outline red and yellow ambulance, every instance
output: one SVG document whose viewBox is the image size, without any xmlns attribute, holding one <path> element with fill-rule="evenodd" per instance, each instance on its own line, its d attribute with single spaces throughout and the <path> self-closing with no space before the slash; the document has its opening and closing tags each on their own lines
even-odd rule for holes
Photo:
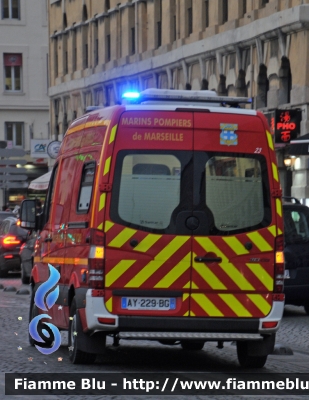
<svg viewBox="0 0 309 400">
<path fill-rule="evenodd" d="M 238 360 L 242 366 L 262 367 L 273 349 L 284 306 L 283 283 L 284 263 L 283 252 L 281 190 L 273 142 L 265 117 L 255 110 L 230 107 L 243 99 L 221 98 L 208 91 L 187 91 L 148 89 L 126 104 L 94 109 L 71 124 L 63 140 L 58 158 L 53 170 L 43 214 L 36 225 L 40 232 L 31 280 L 32 289 L 31 317 L 38 313 L 33 300 L 37 288 L 49 278 L 48 263 L 60 272 L 58 300 L 49 313 L 58 329 L 69 329 L 69 357 L 74 364 L 95 361 L 96 354 L 104 352 L 107 334 L 113 336 L 115 345 L 122 339 L 158 340 L 163 344 L 179 344 L 186 350 L 202 349 L 206 341 L 216 341 L 221 348 L 226 341 L 236 341 Z M 31 201 L 26 201 L 23 207 L 33 208 Z"/>
</svg>

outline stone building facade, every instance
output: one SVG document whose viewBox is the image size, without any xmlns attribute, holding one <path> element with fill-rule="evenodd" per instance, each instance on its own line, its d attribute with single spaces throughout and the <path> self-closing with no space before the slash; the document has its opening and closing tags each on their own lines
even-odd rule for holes
<svg viewBox="0 0 309 400">
<path fill-rule="evenodd" d="M 253 107 L 266 112 L 277 109 L 301 109 L 301 135 L 308 133 L 309 73 L 307 67 L 309 59 L 309 0 L 49 0 L 50 106 L 50 116 L 52 139 L 61 140 L 68 126 L 73 119 L 83 114 L 89 105 L 111 105 L 119 102 L 124 91 L 133 89 L 140 90 L 153 87 L 160 88 L 201 90 L 205 89 L 216 90 L 218 94 L 229 96 L 248 96 L 253 98 Z M 307 157 L 300 157 L 294 165 L 292 194 L 302 199 L 309 199 Z M 286 147 L 280 147 L 277 151 L 283 189 L 285 194 L 292 192 L 286 177 L 293 172 L 284 168 L 283 159 L 286 154 Z"/>
<path fill-rule="evenodd" d="M 35 158 L 30 157 L 30 151 L 31 139 L 47 140 L 49 135 L 48 58 L 48 1 L 36 0 L 0 0 L 0 64 L 2 71 L 0 75 L 0 142 L 6 141 L 11 148 L 26 151 L 25 159 L 29 162 L 26 166 L 27 172 L 22 174 L 28 177 L 27 181 L 21 182 L 10 188 L 0 189 L 0 207 L 9 202 L 11 208 L 20 203 L 21 199 L 27 196 L 29 182 L 47 171 L 47 161 L 39 156 Z"/>
</svg>

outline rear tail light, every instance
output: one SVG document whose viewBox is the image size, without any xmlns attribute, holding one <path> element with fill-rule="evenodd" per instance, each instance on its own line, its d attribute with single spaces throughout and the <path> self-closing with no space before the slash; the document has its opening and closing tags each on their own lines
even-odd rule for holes
<svg viewBox="0 0 309 400">
<path fill-rule="evenodd" d="M 10 236 L 5 236 L 3 239 L 3 245 L 17 245 L 21 243 L 21 240 L 20 240 L 14 236 L 8 235 Z"/>
<path fill-rule="evenodd" d="M 105 260 L 105 249 L 104 245 L 105 239 L 103 231 L 92 229 L 88 238 L 88 242 L 90 243 L 90 248 L 88 260 L 88 283 L 90 288 L 95 289 L 104 289 Z"/>
<path fill-rule="evenodd" d="M 284 247 L 284 242 L 283 235 L 281 235 L 276 237 L 275 242 L 275 264 L 274 273 L 275 277 L 274 284 L 274 293 L 283 293 L 284 285 L 284 251 L 283 253 Z"/>
</svg>

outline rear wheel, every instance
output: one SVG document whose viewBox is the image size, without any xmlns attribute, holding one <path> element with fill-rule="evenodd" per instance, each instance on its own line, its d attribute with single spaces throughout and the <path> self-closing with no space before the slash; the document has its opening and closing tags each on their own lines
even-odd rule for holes
<svg viewBox="0 0 309 400">
<path fill-rule="evenodd" d="M 251 368 L 262 368 L 265 364 L 267 359 L 267 355 L 265 356 L 250 356 L 248 353 L 248 343 L 246 342 L 237 342 L 237 354 L 239 363 L 242 367 Z"/>
<path fill-rule="evenodd" d="M 184 350 L 198 351 L 203 349 L 204 345 L 204 342 L 202 341 L 189 341 L 183 340 L 185 341 L 181 341 L 181 345 Z"/>
<path fill-rule="evenodd" d="M 8 271 L 3 269 L 2 270 L 0 265 L 0 276 L 1 278 L 9 276 L 8 275 Z"/>
<path fill-rule="evenodd" d="M 81 328 L 81 323 L 78 312 L 76 306 L 76 301 L 74 297 L 70 310 L 69 333 L 68 332 L 69 340 L 69 358 L 73 364 L 89 364 L 94 363 L 96 358 L 96 354 L 87 352 L 80 350 L 79 341 L 80 340 L 79 336 L 84 334 Z"/>
<path fill-rule="evenodd" d="M 22 262 L 21 265 L 21 280 L 23 284 L 29 284 L 30 279 L 26 274 L 25 268 L 24 267 Z"/>
</svg>

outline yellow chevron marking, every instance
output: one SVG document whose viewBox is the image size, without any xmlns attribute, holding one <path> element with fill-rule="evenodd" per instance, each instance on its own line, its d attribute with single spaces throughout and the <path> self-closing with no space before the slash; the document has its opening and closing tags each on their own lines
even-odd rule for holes
<svg viewBox="0 0 309 400">
<path fill-rule="evenodd" d="M 189 316 L 189 311 L 187 311 L 182 315 L 185 316 Z"/>
<path fill-rule="evenodd" d="M 245 291 L 249 290 L 253 290 L 255 289 L 250 283 L 244 276 L 242 272 L 237 269 L 233 264 L 229 263 L 230 264 L 220 264 L 220 266 L 224 271 L 234 282 L 241 290 L 245 290 Z"/>
<path fill-rule="evenodd" d="M 196 238 L 200 245 L 204 248 L 206 252 L 214 252 L 217 257 L 221 257 L 222 261 L 219 265 L 223 270 L 234 282 L 241 290 L 254 290 L 254 287 L 250 284 L 239 270 L 231 263 L 230 263 L 228 259 L 212 241 L 208 238 Z"/>
<path fill-rule="evenodd" d="M 109 300 L 105 302 L 105 306 L 107 310 L 107 311 L 112 312 L 112 298 L 109 299 Z"/>
<path fill-rule="evenodd" d="M 154 287 L 157 288 L 168 288 L 186 271 L 190 268 L 191 255 L 190 251 L 186 256 L 161 279 Z"/>
<path fill-rule="evenodd" d="M 268 315 L 271 309 L 271 305 L 266 301 L 264 297 L 258 294 L 248 294 L 247 296 L 256 306 L 263 314 L 264 315 Z"/>
<path fill-rule="evenodd" d="M 191 284 L 190 281 L 182 287 L 185 289 L 190 289 L 191 288 Z"/>
<path fill-rule="evenodd" d="M 206 264 L 196 263 L 194 261 L 193 267 L 196 272 L 203 278 L 205 282 L 207 282 L 212 289 L 217 290 L 226 290 L 227 288 L 208 267 Z"/>
<path fill-rule="evenodd" d="M 134 251 L 137 251 L 145 253 L 146 252 L 162 237 L 162 235 L 158 235 L 148 234 L 134 249 Z"/>
<path fill-rule="evenodd" d="M 104 176 L 109 173 L 111 161 L 111 157 L 108 157 L 105 162 L 104 170 L 103 175 Z"/>
<path fill-rule="evenodd" d="M 191 296 L 196 303 L 210 316 L 216 317 L 220 317 L 224 316 L 220 310 L 203 294 L 199 293 L 200 294 L 192 294 Z M 192 310 L 189 315 L 193 315 Z"/>
<path fill-rule="evenodd" d="M 97 228 L 97 229 L 102 230 L 103 230 L 103 223 L 100 223 Z"/>
<path fill-rule="evenodd" d="M 232 250 L 238 255 L 248 254 L 249 252 L 239 240 L 235 237 L 223 237 L 223 239 Z"/>
<path fill-rule="evenodd" d="M 276 234 L 276 227 L 277 229 L 276 225 L 272 225 L 272 226 L 268 228 L 268 230 L 275 238 Z"/>
<path fill-rule="evenodd" d="M 277 213 L 281 218 L 282 216 L 282 205 L 281 200 L 277 198 L 276 201 L 276 209 Z"/>
<path fill-rule="evenodd" d="M 198 289 L 200 288 L 196 285 L 194 281 L 192 281 L 191 285 L 191 289 Z"/>
<path fill-rule="evenodd" d="M 261 264 L 253 263 L 248 263 L 246 264 L 248 267 L 252 272 L 262 283 L 269 291 L 273 290 L 273 279 L 263 267 Z"/>
<path fill-rule="evenodd" d="M 278 235 L 279 235 L 283 234 L 282 230 L 278 228 Z"/>
<path fill-rule="evenodd" d="M 99 211 L 100 211 L 105 207 L 106 197 L 106 193 L 102 193 L 104 194 L 101 194 L 100 198 L 99 207 Z"/>
<path fill-rule="evenodd" d="M 253 243 L 257 246 L 260 251 L 264 252 L 273 250 L 273 249 L 269 244 L 263 237 L 260 233 L 256 232 L 251 232 L 253 233 L 248 233 L 247 235 Z"/>
<path fill-rule="evenodd" d="M 215 246 L 215 245 L 209 238 L 205 237 L 196 237 L 195 239 L 203 248 L 206 252 L 213 252 L 215 253 L 217 257 L 221 257 L 224 264 L 224 262 L 226 263 L 229 261 L 227 257 L 223 254 L 219 248 Z"/>
<path fill-rule="evenodd" d="M 173 254 L 177 252 L 179 248 L 181 248 L 185 242 L 186 242 L 191 238 L 188 236 L 178 236 L 173 239 L 160 253 L 155 256 L 154 260 L 149 262 L 139 273 L 137 273 L 135 277 L 124 286 L 126 287 L 139 287 L 170 258 Z"/>
<path fill-rule="evenodd" d="M 112 270 L 107 273 L 106 276 L 106 287 L 110 287 L 120 276 L 124 273 L 134 264 L 136 260 L 121 260 L 116 266 L 112 268 Z"/>
<path fill-rule="evenodd" d="M 133 229 L 128 228 L 124 228 L 109 244 L 108 242 L 108 246 L 113 247 L 119 248 L 123 246 L 123 244 L 129 240 L 137 231 Z"/>
<path fill-rule="evenodd" d="M 273 178 L 278 182 L 279 180 L 278 175 L 278 171 L 277 166 L 273 163 L 272 162 L 272 166 Z"/>
<path fill-rule="evenodd" d="M 189 293 L 183 293 L 183 297 L 182 300 L 184 301 L 189 297 Z"/>
<path fill-rule="evenodd" d="M 270 132 L 266 130 L 267 140 L 268 140 L 268 144 L 271 150 L 274 150 L 274 147 L 273 138 Z"/>
<path fill-rule="evenodd" d="M 233 311 L 238 317 L 250 317 L 252 316 L 250 312 L 246 309 L 234 295 L 230 294 L 219 294 L 219 296 Z"/>
<path fill-rule="evenodd" d="M 114 222 L 113 224 L 112 222 L 107 220 L 105 223 L 105 227 L 104 231 L 107 232 L 108 232 L 109 229 L 113 226 L 114 226 Z"/>
<path fill-rule="evenodd" d="M 110 138 L 109 140 L 109 144 L 111 144 L 115 139 L 115 137 L 117 129 L 117 125 L 115 125 L 111 130 Z"/>
</svg>

